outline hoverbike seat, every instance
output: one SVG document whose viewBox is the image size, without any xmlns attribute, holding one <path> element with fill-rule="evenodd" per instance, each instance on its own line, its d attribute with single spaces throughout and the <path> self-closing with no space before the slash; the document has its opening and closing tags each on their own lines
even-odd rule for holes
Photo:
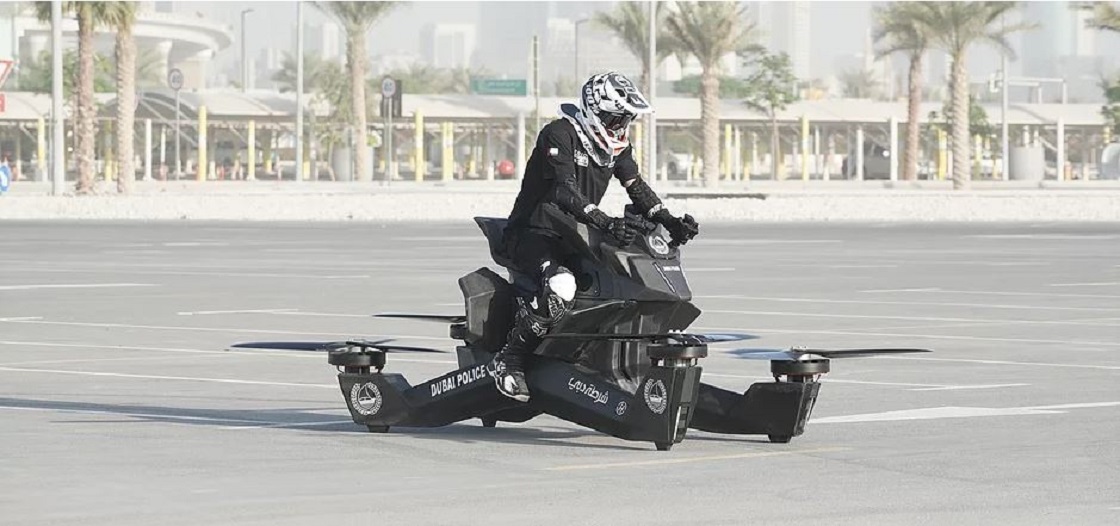
<svg viewBox="0 0 1120 526">
<path fill-rule="evenodd" d="M 512 263 L 505 254 L 504 233 L 508 220 L 504 218 L 475 217 L 474 219 L 482 231 L 488 242 L 491 256 L 496 263 L 506 268 L 510 268 Z"/>
</svg>

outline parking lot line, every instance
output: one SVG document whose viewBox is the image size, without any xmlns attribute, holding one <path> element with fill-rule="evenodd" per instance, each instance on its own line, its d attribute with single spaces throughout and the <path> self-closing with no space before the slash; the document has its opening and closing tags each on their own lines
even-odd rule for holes
<svg viewBox="0 0 1120 526">
<path fill-rule="evenodd" d="M 27 373 L 62 374 L 85 376 L 143 379 L 202 382 L 215 383 L 274 386 L 338 389 L 337 384 L 316 384 L 285 382 L 273 382 L 250 380 L 200 377 L 188 377 L 157 375 L 149 375 L 103 372 L 95 371 L 83 371 L 14 367 L 0 367 L 0 371 L 8 372 Z"/>
<path fill-rule="evenodd" d="M 603 462 L 591 464 L 580 464 L 556 466 L 543 468 L 547 471 L 565 471 L 611 469 L 623 467 L 636 467 L 668 465 L 712 461 L 781 456 L 847 451 L 853 449 L 844 447 L 826 447 L 822 448 L 807 449 L 788 451 L 764 451 L 736 454 L 689 457 L 625 462 Z"/>
</svg>

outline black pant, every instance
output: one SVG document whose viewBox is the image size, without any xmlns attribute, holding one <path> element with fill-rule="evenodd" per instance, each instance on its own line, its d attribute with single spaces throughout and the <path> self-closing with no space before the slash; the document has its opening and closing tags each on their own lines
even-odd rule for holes
<svg viewBox="0 0 1120 526">
<path fill-rule="evenodd" d="M 507 256 L 517 271 L 523 274 L 531 280 L 532 284 L 521 284 L 515 283 L 515 288 L 522 289 L 532 286 L 532 290 L 518 290 L 518 294 L 535 295 L 540 293 L 544 277 L 543 273 L 545 264 L 563 265 L 570 270 L 574 270 L 571 264 L 574 255 L 569 251 L 560 237 L 554 234 L 531 229 L 506 230 L 504 242 Z"/>
</svg>

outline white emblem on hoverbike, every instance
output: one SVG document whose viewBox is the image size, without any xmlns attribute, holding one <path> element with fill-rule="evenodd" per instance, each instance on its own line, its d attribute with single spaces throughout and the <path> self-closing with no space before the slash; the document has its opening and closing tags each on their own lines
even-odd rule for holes
<svg viewBox="0 0 1120 526">
<path fill-rule="evenodd" d="M 647 407 L 654 413 L 659 415 L 664 413 L 667 407 L 668 399 L 666 389 L 661 379 L 647 381 L 644 388 L 644 397 Z"/>
<path fill-rule="evenodd" d="M 378 413 L 382 406 L 383 402 L 383 397 L 378 387 L 372 382 L 358 383 L 352 386 L 350 393 L 351 406 L 360 414 L 366 416 L 372 416 Z"/>
<path fill-rule="evenodd" d="M 669 254 L 670 248 L 664 237 L 659 234 L 652 234 L 647 237 L 647 241 L 650 247 L 656 254 L 663 255 Z"/>
</svg>

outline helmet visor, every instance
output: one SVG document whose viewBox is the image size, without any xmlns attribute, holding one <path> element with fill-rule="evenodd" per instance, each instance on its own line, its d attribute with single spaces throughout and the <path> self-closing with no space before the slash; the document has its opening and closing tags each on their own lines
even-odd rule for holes
<svg viewBox="0 0 1120 526">
<path fill-rule="evenodd" d="M 619 132 L 625 130 L 631 123 L 635 115 L 627 113 L 603 112 L 598 116 L 603 126 L 608 130 L 612 132 Z"/>
</svg>

